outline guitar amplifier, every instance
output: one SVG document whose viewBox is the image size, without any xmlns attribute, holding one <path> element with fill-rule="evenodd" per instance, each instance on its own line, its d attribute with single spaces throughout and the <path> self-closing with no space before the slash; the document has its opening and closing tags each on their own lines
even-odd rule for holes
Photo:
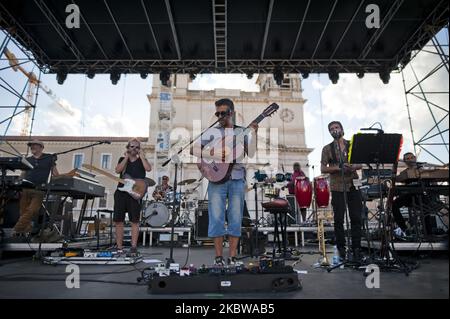
<svg viewBox="0 0 450 319">
<path fill-rule="evenodd" d="M 195 211 L 195 232 L 194 239 L 197 240 L 209 240 L 208 233 L 208 225 L 209 221 L 208 210 L 208 201 L 199 201 L 198 206 L 198 207 Z"/>
</svg>

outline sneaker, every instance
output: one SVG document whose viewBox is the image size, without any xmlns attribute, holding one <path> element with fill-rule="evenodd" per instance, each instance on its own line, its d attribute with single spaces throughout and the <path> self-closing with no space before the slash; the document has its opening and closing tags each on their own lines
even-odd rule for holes
<svg viewBox="0 0 450 319">
<path fill-rule="evenodd" d="M 393 231 L 396 238 L 404 240 L 406 237 L 406 233 L 399 227 L 395 229 L 393 230 L 395 231 Z"/>
<path fill-rule="evenodd" d="M 235 257 L 229 257 L 227 260 L 227 264 L 230 266 L 236 266 L 237 262 L 237 258 Z"/>
<path fill-rule="evenodd" d="M 223 266 L 225 266 L 225 262 L 222 256 L 216 256 L 214 260 L 214 265 Z"/>
<path fill-rule="evenodd" d="M 138 253 L 137 247 L 131 247 L 129 251 L 129 252 L 128 256 L 132 257 L 136 257 L 139 256 L 139 251 Z"/>
</svg>

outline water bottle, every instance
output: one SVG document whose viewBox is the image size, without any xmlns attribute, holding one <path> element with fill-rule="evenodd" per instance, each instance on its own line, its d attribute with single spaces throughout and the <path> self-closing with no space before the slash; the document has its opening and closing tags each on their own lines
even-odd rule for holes
<svg viewBox="0 0 450 319">
<path fill-rule="evenodd" d="M 339 264 L 340 262 L 340 258 L 338 253 L 337 246 L 334 246 L 334 251 L 332 259 L 332 264 L 335 265 Z"/>
</svg>

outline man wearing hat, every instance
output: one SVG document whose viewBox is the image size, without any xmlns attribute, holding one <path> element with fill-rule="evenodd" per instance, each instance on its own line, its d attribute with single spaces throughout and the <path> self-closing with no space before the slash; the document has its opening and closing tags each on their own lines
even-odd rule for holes
<svg viewBox="0 0 450 319">
<path fill-rule="evenodd" d="M 31 182 L 36 186 L 47 183 L 51 169 L 53 176 L 58 176 L 59 174 L 56 168 L 56 159 L 55 155 L 43 153 L 44 146 L 43 142 L 36 140 L 31 140 L 28 144 L 33 155 L 27 158 L 28 162 L 32 164 L 34 168 L 23 172 L 21 176 L 22 178 Z M 16 233 L 23 233 L 23 234 L 31 232 L 32 228 L 32 221 L 35 215 L 38 213 L 44 198 L 44 192 L 34 189 L 24 189 L 22 192 L 19 204 L 20 208 L 20 217 L 14 228 Z"/>
<path fill-rule="evenodd" d="M 349 215 L 351 223 L 351 230 L 353 257 L 354 261 L 359 261 L 360 257 L 361 233 L 361 223 L 362 201 L 361 195 L 358 189 L 353 185 L 353 179 L 358 179 L 358 174 L 355 172 L 363 167 L 360 164 L 354 165 L 348 163 L 348 157 L 350 142 L 344 139 L 344 132 L 342 124 L 338 121 L 333 121 L 328 124 L 328 130 L 334 141 L 322 148 L 321 165 L 321 170 L 322 174 L 330 174 L 330 188 L 332 195 L 332 205 L 334 216 L 334 224 L 336 240 L 336 244 L 339 254 L 342 259 L 346 259 L 346 247 L 344 227 L 345 213 L 345 200 L 344 195 L 346 195 Z M 342 170 L 344 174 L 344 178 L 342 178 Z M 343 163 L 339 162 L 342 157 Z"/>
</svg>

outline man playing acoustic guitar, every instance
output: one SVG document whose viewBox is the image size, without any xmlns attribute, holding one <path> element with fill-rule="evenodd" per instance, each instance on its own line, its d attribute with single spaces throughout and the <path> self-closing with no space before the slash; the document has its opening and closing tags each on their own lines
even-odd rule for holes
<svg viewBox="0 0 450 319">
<path fill-rule="evenodd" d="M 123 247 L 124 224 L 125 214 L 128 212 L 131 225 L 132 246 L 130 252 L 132 254 L 137 254 L 137 244 L 139 233 L 139 221 L 142 203 L 141 199 L 134 199 L 129 193 L 121 191 L 117 189 L 114 194 L 114 218 L 116 233 L 116 240 L 118 253 L 122 253 Z M 145 155 L 141 148 L 139 140 L 135 138 L 130 140 L 126 146 L 127 150 L 124 154 L 124 157 L 120 158 L 115 170 L 116 174 L 120 174 L 121 178 L 126 175 L 130 178 L 135 179 L 144 179 L 147 172 L 151 171 L 152 167 L 145 157 Z M 123 184 L 119 183 L 118 188 L 123 186 Z"/>
<path fill-rule="evenodd" d="M 208 158 L 220 161 L 231 158 L 232 167 L 230 173 L 224 181 L 215 183 L 210 181 L 208 187 L 208 213 L 209 217 L 208 236 L 214 239 L 215 253 L 215 258 L 214 263 L 218 265 L 224 265 L 225 263 L 223 256 L 223 236 L 228 235 L 229 241 L 229 255 L 228 264 L 234 264 L 236 260 L 236 254 L 238 242 L 241 235 L 241 224 L 243 216 L 244 200 L 246 185 L 246 171 L 241 159 L 234 158 L 233 151 L 219 146 L 213 148 L 214 155 L 207 150 L 209 145 L 218 140 L 220 145 L 222 137 L 235 138 L 234 147 L 244 146 L 245 154 L 252 156 L 255 150 L 255 147 L 249 147 L 248 134 L 241 138 L 236 137 L 243 128 L 235 126 L 234 105 L 230 99 L 221 99 L 215 102 L 216 110 L 215 115 L 220 118 L 219 125 L 211 130 L 215 133 L 206 132 L 203 136 L 201 142 L 201 148 L 198 144 L 192 149 L 191 153 L 198 157 Z M 255 135 L 258 128 L 258 124 L 254 122 L 248 126 L 253 130 Z M 227 218 L 227 230 L 225 227 L 225 215 Z"/>
</svg>

